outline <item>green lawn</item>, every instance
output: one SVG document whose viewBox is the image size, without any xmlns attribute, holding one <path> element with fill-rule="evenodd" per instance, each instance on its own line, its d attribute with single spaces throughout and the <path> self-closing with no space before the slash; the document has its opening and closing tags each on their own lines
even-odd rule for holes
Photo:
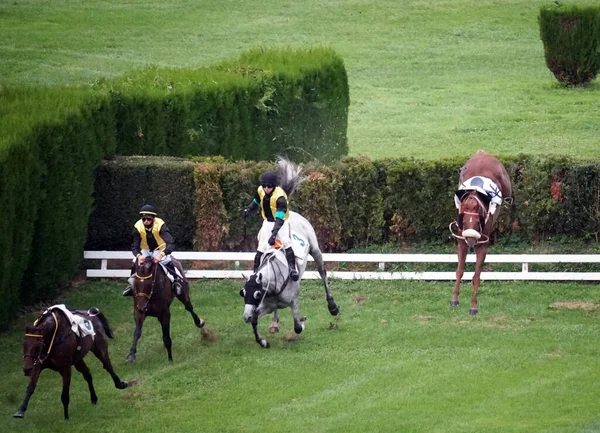
<svg viewBox="0 0 600 433">
<path fill-rule="evenodd" d="M 545 65 L 537 21 L 539 7 L 551 1 L 523 0 L 339 0 L 254 0 L 250 1 L 214 0 L 193 1 L 123 0 L 87 1 L 65 0 L 0 0 L 0 83 L 88 83 L 102 77 L 114 77 L 147 64 L 180 67 L 206 66 L 254 47 L 331 45 L 344 57 L 349 76 L 351 99 L 348 134 L 351 154 L 377 158 L 395 156 L 434 158 L 456 155 L 468 156 L 480 148 L 496 154 L 533 153 L 596 157 L 600 127 L 597 115 L 600 110 L 599 83 L 584 89 L 568 90 L 560 88 Z"/>
<path fill-rule="evenodd" d="M 332 291 L 342 310 L 337 321 L 329 317 L 322 287 L 315 282 L 304 283 L 301 313 L 307 316 L 307 328 L 298 341 L 286 342 L 292 326 L 290 310 L 283 310 L 280 335 L 268 336 L 272 347 L 265 351 L 254 342 L 250 326 L 243 323 L 239 282 L 194 282 L 191 298 L 217 340 L 213 342 L 202 341 L 188 314 L 176 303 L 172 309 L 173 363 L 168 364 L 156 320 L 146 322 L 135 365 L 125 364 L 133 330 L 130 299 L 120 297 L 122 285 L 112 282 L 88 282 L 65 299 L 70 308 L 100 307 L 109 319 L 116 334 L 109 351 L 118 374 L 125 380 L 139 380 L 139 384 L 123 391 L 114 390 L 111 380 L 91 354 L 87 357 L 100 399 L 97 407 L 91 406 L 85 381 L 74 370 L 69 423 L 62 421 L 59 374 L 45 371 L 24 420 L 11 419 L 24 394 L 28 379 L 21 374 L 22 316 L 9 333 L 0 336 L 0 412 L 5 417 L 3 432 L 269 432 L 600 432 L 599 391 L 600 312 L 548 309 L 554 301 L 600 302 L 597 285 L 508 282 L 482 284 L 479 317 L 467 315 L 470 286 L 465 284 L 459 308 L 448 307 L 452 284 L 419 282 L 332 281 Z M 269 319 L 263 318 L 260 324 L 265 333 Z"/>
</svg>

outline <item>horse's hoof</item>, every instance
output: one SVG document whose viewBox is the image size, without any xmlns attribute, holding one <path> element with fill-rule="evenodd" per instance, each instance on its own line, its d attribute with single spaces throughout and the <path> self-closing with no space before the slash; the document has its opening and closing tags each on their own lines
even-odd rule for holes
<svg viewBox="0 0 600 433">
<path fill-rule="evenodd" d="M 329 311 L 332 316 L 336 316 L 339 312 L 339 306 L 334 302 L 330 303 L 328 303 L 328 307 Z"/>
<path fill-rule="evenodd" d="M 262 339 L 259 344 L 260 344 L 261 347 L 267 349 L 265 348 L 270 348 L 270 346 L 269 342 L 264 339 Z"/>
<path fill-rule="evenodd" d="M 121 381 L 121 382 L 118 388 L 119 389 L 121 390 L 127 388 L 129 386 L 130 386 L 128 382 Z"/>
<path fill-rule="evenodd" d="M 274 326 L 270 327 L 269 328 L 269 332 L 270 334 L 274 334 L 279 332 L 279 328 Z"/>
<path fill-rule="evenodd" d="M 130 362 L 135 362 L 136 360 L 136 356 L 131 354 L 127 356 L 126 361 L 127 362 L 132 363 Z"/>
<path fill-rule="evenodd" d="M 13 415 L 14 418 L 24 418 L 24 411 L 20 410 L 17 410 Z"/>
<path fill-rule="evenodd" d="M 477 315 L 478 313 L 478 309 L 476 308 L 470 308 L 469 310 L 469 314 L 472 315 Z"/>
<path fill-rule="evenodd" d="M 96 397 L 94 398 L 92 398 L 91 401 L 92 404 L 95 405 L 97 404 L 98 398 Z"/>
<path fill-rule="evenodd" d="M 456 300 L 451 300 L 450 302 L 450 306 L 455 307 L 459 305 L 459 301 L 458 300 L 454 301 Z"/>
<path fill-rule="evenodd" d="M 198 323 L 196 323 L 196 326 L 199 328 L 203 328 L 205 324 L 205 321 L 201 319 L 200 319 Z"/>
</svg>

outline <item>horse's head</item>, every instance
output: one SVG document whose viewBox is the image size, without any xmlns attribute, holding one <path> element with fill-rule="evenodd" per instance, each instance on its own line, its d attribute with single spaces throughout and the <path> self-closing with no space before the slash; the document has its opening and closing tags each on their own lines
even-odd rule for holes
<svg viewBox="0 0 600 433">
<path fill-rule="evenodd" d="M 33 325 L 26 325 L 25 330 L 25 335 L 23 343 L 23 371 L 26 376 L 30 376 L 35 366 L 43 362 L 49 353 L 49 346 L 51 343 L 53 333 L 56 329 L 56 323 L 52 320 L 46 320 L 53 317 L 47 314 L 38 319 Z"/>
<path fill-rule="evenodd" d="M 136 272 L 133 287 L 135 308 L 144 313 L 147 311 L 149 302 L 152 296 L 154 288 L 155 278 L 154 272 L 158 272 L 158 265 L 154 264 L 152 256 L 146 256 L 142 262 L 136 262 Z"/>
<path fill-rule="evenodd" d="M 473 191 L 462 200 L 457 221 L 459 229 L 462 231 L 462 235 L 470 248 L 474 248 L 477 244 L 482 235 L 488 236 L 488 234 L 484 232 L 486 228 L 486 223 L 487 209 L 486 205 L 477 191 Z"/>
<path fill-rule="evenodd" d="M 243 296 L 245 305 L 243 317 L 245 322 L 249 323 L 253 316 L 256 310 L 266 293 L 266 291 L 257 280 L 258 274 L 253 274 L 246 282 L 244 286 L 240 291 L 240 296 Z"/>
</svg>

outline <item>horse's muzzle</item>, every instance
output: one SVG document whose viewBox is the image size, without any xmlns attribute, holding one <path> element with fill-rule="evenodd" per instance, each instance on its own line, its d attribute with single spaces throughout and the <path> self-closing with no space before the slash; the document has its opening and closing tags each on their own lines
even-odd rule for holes
<svg viewBox="0 0 600 433">
<path fill-rule="evenodd" d="M 255 314 L 256 307 L 250 304 L 246 304 L 244 309 L 243 318 L 245 323 L 250 323 L 252 320 Z"/>
</svg>

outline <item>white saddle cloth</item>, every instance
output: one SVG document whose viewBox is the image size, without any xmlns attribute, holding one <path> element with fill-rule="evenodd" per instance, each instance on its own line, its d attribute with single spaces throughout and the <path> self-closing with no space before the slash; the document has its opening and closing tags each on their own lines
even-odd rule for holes
<svg viewBox="0 0 600 433">
<path fill-rule="evenodd" d="M 475 176 L 466 180 L 459 185 L 458 191 L 477 191 L 489 197 L 490 198 L 489 213 L 494 214 L 498 206 L 502 205 L 502 193 L 500 189 L 491 179 L 480 176 Z M 456 193 L 454 197 L 456 208 L 460 209 L 461 202 Z"/>
<path fill-rule="evenodd" d="M 68 310 L 64 304 L 59 304 L 51 307 L 47 309 L 44 313 L 45 314 L 53 310 L 57 309 L 63 312 L 70 322 L 72 331 L 77 335 L 82 338 L 89 335 L 94 339 L 95 335 L 95 331 L 93 325 L 91 321 L 81 316 L 72 313 Z"/>
</svg>

